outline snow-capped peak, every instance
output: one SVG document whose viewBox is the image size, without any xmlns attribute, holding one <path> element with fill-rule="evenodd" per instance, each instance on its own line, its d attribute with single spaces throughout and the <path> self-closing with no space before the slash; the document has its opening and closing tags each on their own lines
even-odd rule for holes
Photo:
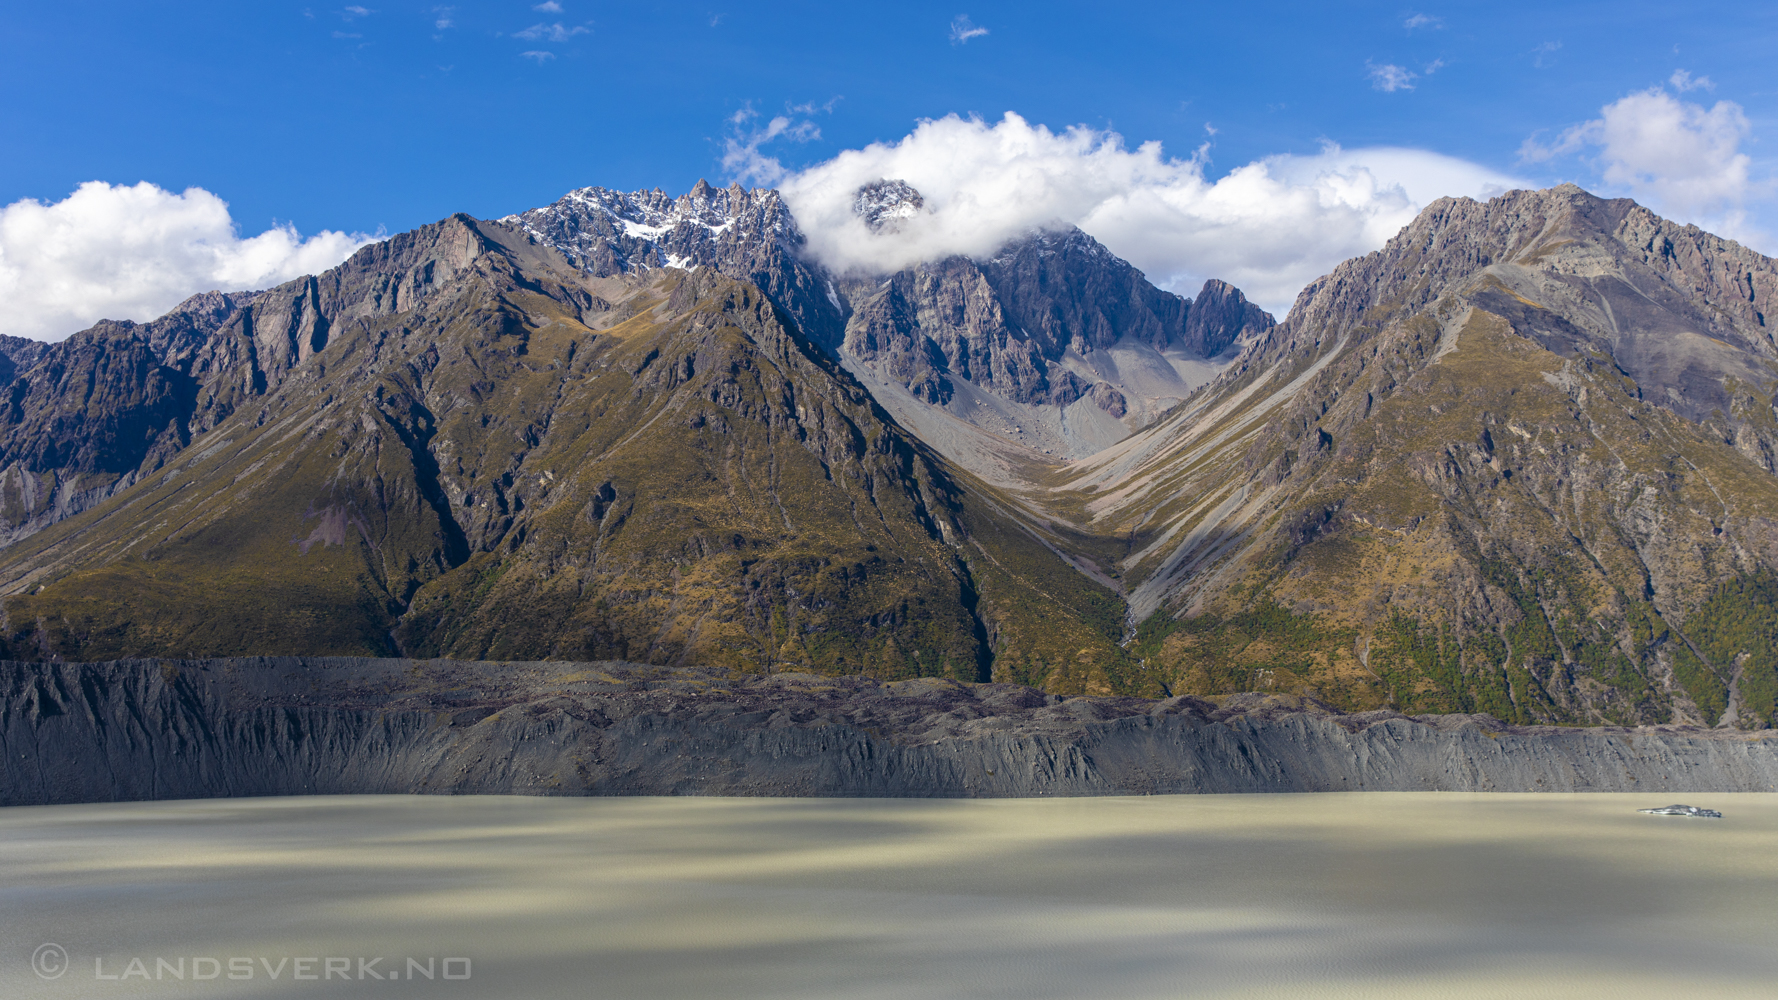
<svg viewBox="0 0 1778 1000">
<path fill-rule="evenodd" d="M 861 186 L 854 195 L 852 210 L 873 233 L 898 232 L 903 221 L 917 216 L 924 209 L 924 199 L 918 190 L 906 182 L 898 179 L 884 179 Z"/>
<path fill-rule="evenodd" d="M 694 267 L 702 264 L 733 265 L 738 257 L 754 257 L 801 244 L 802 238 L 775 191 L 767 189 L 715 188 L 701 180 L 690 192 L 675 199 L 659 189 L 626 193 L 593 186 L 572 191 L 552 205 L 501 218 L 500 223 L 521 230 L 538 242 L 558 249 L 576 266 L 593 273 L 607 274 L 661 267 Z"/>
</svg>

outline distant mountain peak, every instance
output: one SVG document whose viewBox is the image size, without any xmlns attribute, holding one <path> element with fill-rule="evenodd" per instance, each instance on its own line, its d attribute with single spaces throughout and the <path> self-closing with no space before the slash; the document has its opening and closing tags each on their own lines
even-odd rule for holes
<svg viewBox="0 0 1778 1000">
<path fill-rule="evenodd" d="M 1177 402 L 1215 371 L 1228 348 L 1268 330 L 1274 322 L 1231 286 L 1213 281 L 1204 287 L 1204 307 L 1193 314 L 1190 300 L 1152 286 L 1141 272 L 1076 226 L 1032 230 L 981 260 L 945 256 L 890 275 L 833 274 L 804 252 L 805 238 L 778 191 L 717 188 L 703 180 L 677 199 L 657 190 L 627 194 L 593 186 L 571 192 L 555 203 L 498 221 L 564 253 L 571 265 L 596 277 L 703 265 L 756 285 L 794 317 L 802 332 L 876 387 L 902 419 L 933 432 L 921 408 L 943 405 L 952 416 L 1037 451 L 1083 455 L 1110 443 Z M 929 209 L 925 196 L 904 179 L 880 178 L 856 189 L 852 211 L 875 235 L 891 235 Z M 1085 398 L 1090 406 L 1061 413 Z M 1142 353 L 1116 361 L 1116 351 Z"/>
<path fill-rule="evenodd" d="M 718 189 L 701 180 L 690 192 L 675 198 L 657 189 L 626 193 L 596 186 L 573 190 L 553 204 L 502 218 L 497 222 L 525 233 L 537 242 L 561 251 L 575 267 L 599 277 L 663 267 L 690 268 L 724 255 L 706 246 L 713 241 L 735 246 L 744 243 L 758 251 L 801 246 L 803 238 L 775 189 L 746 189 L 737 184 Z"/>
<path fill-rule="evenodd" d="M 920 192 L 905 181 L 897 179 L 883 179 L 863 185 L 855 192 L 852 209 L 873 233 L 891 233 L 898 232 L 904 220 L 916 217 L 924 208 L 925 202 Z"/>
<path fill-rule="evenodd" d="M 1093 237 L 1077 227 L 1068 227 L 1064 229 L 1033 228 L 1021 237 L 1005 244 L 984 262 L 988 264 L 1004 264 L 1023 255 L 1047 256 L 1064 253 L 1103 258 L 1115 261 L 1122 266 L 1134 268 Z"/>
<path fill-rule="evenodd" d="M 1574 186 L 1435 202 L 1385 246 L 1312 283 L 1282 325 L 1216 279 L 1183 300 L 1075 228 L 1033 231 L 984 257 L 944 256 L 886 274 L 830 273 L 812 256 L 778 192 L 699 183 L 683 195 L 588 188 L 494 224 L 457 216 L 365 248 L 337 268 L 257 293 L 203 293 L 149 324 L 103 322 L 54 346 L 0 339 L 0 379 L 12 365 L 0 439 L 0 593 L 9 628 L 0 655 L 94 658 L 217 651 L 644 659 L 1042 683 L 1055 692 L 1274 693 L 1365 709 L 1488 713 L 1517 722 L 1691 723 L 1758 730 L 1778 719 L 1778 260 Z M 856 191 L 858 217 L 881 233 L 927 210 L 923 194 L 887 178 Z"/>
</svg>

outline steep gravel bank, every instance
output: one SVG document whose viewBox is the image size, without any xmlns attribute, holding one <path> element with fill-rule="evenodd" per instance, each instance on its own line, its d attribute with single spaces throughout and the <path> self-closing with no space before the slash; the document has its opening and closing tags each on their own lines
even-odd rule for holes
<svg viewBox="0 0 1778 1000">
<path fill-rule="evenodd" d="M 1220 700 L 1061 699 L 1029 688 L 922 680 L 889 683 L 798 674 L 756 676 L 622 663 L 480 663 L 387 659 L 247 658 L 70 664 L 0 661 L 0 804 L 320 793 L 509 793 L 566 795 L 1011 796 L 1358 790 L 1727 792 L 1778 790 L 1778 734 L 1677 727 L 1582 729 L 1508 727 L 1486 716 L 1404 716 L 1386 712 L 1343 715 L 1310 700 L 1248 694 Z"/>
</svg>

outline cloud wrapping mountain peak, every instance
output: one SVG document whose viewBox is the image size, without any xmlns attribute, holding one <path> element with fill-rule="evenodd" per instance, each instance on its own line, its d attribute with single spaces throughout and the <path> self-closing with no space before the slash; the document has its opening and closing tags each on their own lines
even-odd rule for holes
<svg viewBox="0 0 1778 1000">
<path fill-rule="evenodd" d="M 1009 112 L 998 123 L 956 116 L 924 121 L 900 141 L 852 150 L 777 180 L 817 259 L 838 272 L 883 273 L 952 255 L 984 257 L 1029 231 L 1078 226 L 1142 269 L 1156 284 L 1189 294 L 1210 277 L 1231 281 L 1276 314 L 1286 310 L 1299 289 L 1349 256 L 1375 250 L 1435 197 L 1451 194 L 1486 196 L 1518 185 L 1514 179 L 1453 158 L 1407 149 L 1344 150 L 1331 145 L 1315 156 L 1278 156 L 1248 164 L 1215 181 L 1206 176 L 1207 146 L 1185 159 L 1167 157 L 1156 141 L 1131 149 L 1117 133 L 1079 126 L 1056 132 Z M 925 210 L 876 231 L 853 209 L 858 190 L 886 178 L 900 179 L 922 194 Z"/>
</svg>

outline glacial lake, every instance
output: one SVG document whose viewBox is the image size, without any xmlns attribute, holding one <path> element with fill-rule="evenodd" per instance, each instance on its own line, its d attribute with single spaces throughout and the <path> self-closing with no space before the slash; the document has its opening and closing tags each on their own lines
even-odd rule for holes
<svg viewBox="0 0 1778 1000">
<path fill-rule="evenodd" d="M 1352 793 L 1025 800 L 596 799 L 384 796 L 250 799 L 0 809 L 0 995 L 10 998 L 206 997 L 573 998 L 577 1000 L 1087 998 L 1762 997 L 1778 996 L 1778 795 L 1536 795 Z M 1676 801 L 1722 810 L 1722 821 L 1651 817 L 1634 810 Z"/>
</svg>

